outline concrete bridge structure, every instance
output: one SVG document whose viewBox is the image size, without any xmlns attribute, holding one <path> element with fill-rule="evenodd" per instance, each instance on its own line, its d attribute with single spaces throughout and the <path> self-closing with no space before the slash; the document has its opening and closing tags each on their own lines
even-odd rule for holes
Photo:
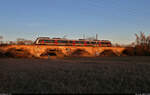
<svg viewBox="0 0 150 95">
<path fill-rule="evenodd" d="M 9 46 L 1 47 L 2 50 L 6 51 L 13 48 L 19 51 L 21 50 L 25 51 L 23 50 L 27 51 L 33 55 L 37 57 L 47 56 L 45 55 L 51 56 L 55 55 L 61 57 L 66 56 L 70 56 L 74 54 L 74 55 L 81 56 L 92 56 L 90 57 L 99 56 L 103 51 L 108 50 L 110 50 L 115 54 L 119 56 L 120 56 L 125 48 L 119 47 L 99 47 L 85 46 L 87 47 L 83 46 L 57 46 L 41 45 L 11 45 Z"/>
</svg>

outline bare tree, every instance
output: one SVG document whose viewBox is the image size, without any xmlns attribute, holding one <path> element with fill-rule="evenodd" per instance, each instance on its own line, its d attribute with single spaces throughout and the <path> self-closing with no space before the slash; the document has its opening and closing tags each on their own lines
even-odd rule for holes
<svg viewBox="0 0 150 95">
<path fill-rule="evenodd" d="M 150 35 L 149 35 L 146 40 L 146 42 L 149 48 L 150 48 Z"/>
<path fill-rule="evenodd" d="M 0 44 L 2 44 L 3 36 L 0 36 Z"/>
<path fill-rule="evenodd" d="M 0 36 L 0 40 L 3 39 L 3 36 Z"/>
<path fill-rule="evenodd" d="M 135 33 L 136 39 L 136 44 L 139 45 L 140 43 L 140 37 L 136 34 Z"/>
<path fill-rule="evenodd" d="M 33 44 L 33 41 L 24 39 L 25 38 L 18 38 L 17 40 L 17 44 L 22 45 L 29 45 Z"/>
<path fill-rule="evenodd" d="M 141 44 L 144 45 L 146 44 L 146 37 L 144 33 L 142 32 L 140 32 L 140 39 L 141 37 L 140 41 L 141 39 Z"/>
<path fill-rule="evenodd" d="M 136 34 L 135 33 L 136 39 L 136 45 L 144 46 L 149 47 L 150 47 L 150 35 L 148 36 L 144 36 L 146 35 L 142 32 L 140 32 L 140 35 Z"/>
</svg>

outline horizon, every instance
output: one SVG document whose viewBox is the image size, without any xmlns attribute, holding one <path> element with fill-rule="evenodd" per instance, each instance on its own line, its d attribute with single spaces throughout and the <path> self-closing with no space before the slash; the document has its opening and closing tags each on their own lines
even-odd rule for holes
<svg viewBox="0 0 150 95">
<path fill-rule="evenodd" d="M 0 3 L 0 36 L 4 36 L 4 41 L 14 41 L 18 38 L 23 38 L 34 41 L 37 37 L 42 36 L 47 36 L 51 38 L 56 37 L 62 37 L 66 35 L 66 38 L 71 39 L 76 39 L 83 38 L 83 33 L 87 37 L 93 37 L 97 34 L 99 35 L 98 40 L 109 40 L 113 43 L 124 44 L 130 44 L 136 40 L 134 34 L 141 31 L 148 35 L 150 34 L 150 21 L 149 17 L 150 17 L 149 5 L 150 1 L 148 0 L 116 0 L 118 1 L 112 0 L 1 0 Z"/>
</svg>

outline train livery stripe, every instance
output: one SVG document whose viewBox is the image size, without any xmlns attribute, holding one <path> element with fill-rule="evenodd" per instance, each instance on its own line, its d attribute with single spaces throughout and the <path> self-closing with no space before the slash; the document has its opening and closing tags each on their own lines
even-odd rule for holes
<svg viewBox="0 0 150 95">
<path fill-rule="evenodd" d="M 101 42 L 97 42 L 99 43 L 99 47 L 101 47 Z"/>
<path fill-rule="evenodd" d="M 55 45 L 58 45 L 58 43 L 56 39 L 55 41 Z"/>
<path fill-rule="evenodd" d="M 73 44 L 74 47 L 75 45 L 75 41 L 74 40 L 72 44 Z"/>
<path fill-rule="evenodd" d="M 87 46 L 87 44 L 85 40 L 84 42 L 84 46 Z"/>
<path fill-rule="evenodd" d="M 85 40 L 66 40 L 62 39 L 64 40 L 58 39 L 60 40 L 56 39 L 52 39 L 44 38 L 46 39 L 42 38 L 44 39 L 40 38 L 36 40 L 35 44 L 39 44 L 52 45 L 63 45 L 78 46 L 94 46 L 103 47 L 103 46 L 107 47 L 111 47 L 112 46 L 110 41 L 106 40 L 108 41 L 102 40 L 91 41 Z"/>
</svg>

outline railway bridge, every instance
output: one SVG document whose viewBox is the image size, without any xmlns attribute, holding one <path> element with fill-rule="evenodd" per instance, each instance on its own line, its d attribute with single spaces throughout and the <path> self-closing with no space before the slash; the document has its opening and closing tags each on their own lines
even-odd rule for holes
<svg viewBox="0 0 150 95">
<path fill-rule="evenodd" d="M 66 56 L 90 56 L 88 57 L 92 56 L 91 57 L 102 55 L 100 54 L 105 51 L 110 50 L 115 54 L 119 56 L 120 56 L 125 48 L 119 47 L 100 47 L 84 46 L 58 46 L 42 45 L 12 45 L 3 47 L 0 48 L 4 50 L 5 51 L 9 51 L 7 50 L 14 48 L 12 49 L 16 49 L 16 51 L 27 51 L 34 56 L 39 57 L 57 56 L 61 57 Z"/>
</svg>

